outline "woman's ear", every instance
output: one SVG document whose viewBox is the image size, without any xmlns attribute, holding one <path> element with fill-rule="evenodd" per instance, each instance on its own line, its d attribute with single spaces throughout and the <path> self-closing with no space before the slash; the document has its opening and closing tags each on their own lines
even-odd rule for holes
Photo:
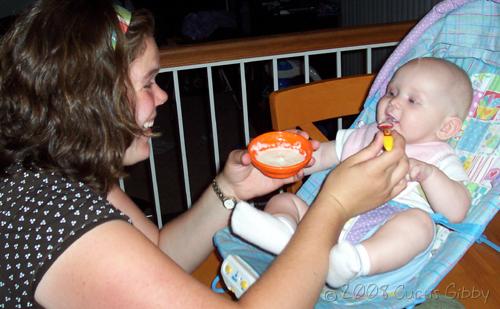
<svg viewBox="0 0 500 309">
<path fill-rule="evenodd" d="M 437 133 L 437 136 L 440 140 L 445 141 L 454 136 L 460 131 L 462 124 L 462 120 L 459 118 L 455 116 L 450 116 L 445 119 L 442 124 L 441 127 Z"/>
</svg>

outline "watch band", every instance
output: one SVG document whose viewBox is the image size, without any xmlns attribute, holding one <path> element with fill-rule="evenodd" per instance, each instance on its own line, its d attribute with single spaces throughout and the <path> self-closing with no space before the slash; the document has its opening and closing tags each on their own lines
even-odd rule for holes
<svg viewBox="0 0 500 309">
<path fill-rule="evenodd" d="M 222 203 L 223 207 L 229 210 L 233 209 L 238 201 L 233 197 L 231 196 L 225 196 L 222 192 L 217 183 L 215 179 L 212 182 L 212 188 L 214 192 L 219 199 Z"/>
</svg>

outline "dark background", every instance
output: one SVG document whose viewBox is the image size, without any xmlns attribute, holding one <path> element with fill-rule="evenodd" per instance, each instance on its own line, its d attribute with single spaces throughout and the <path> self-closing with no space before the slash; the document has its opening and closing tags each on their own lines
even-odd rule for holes
<svg viewBox="0 0 500 309">
<path fill-rule="evenodd" d="M 202 41 L 278 33 L 298 31 L 328 27 L 337 26 L 340 6 L 340 0 L 278 0 L 274 1 L 242 0 L 214 0 L 210 1 L 196 0 L 173 1 L 167 0 L 116 0 L 116 2 L 128 8 L 146 8 L 152 11 L 155 16 L 157 26 L 156 33 L 157 41 L 160 46 L 166 45 L 169 39 L 174 39 L 178 42 L 189 41 Z M 6 27 L 15 15 L 34 0 L 0 0 L 0 26 Z M 194 39 L 183 33 L 183 28 L 194 28 L 193 18 L 196 19 L 196 25 L 204 27 L 206 37 Z M 207 32 L 207 28 L 216 28 Z"/>
<path fill-rule="evenodd" d="M 179 42 L 187 41 L 188 42 L 213 40 L 300 31 L 330 27 L 335 27 L 339 25 L 340 7 L 340 0 L 298 0 L 276 1 L 234 0 L 220 1 L 203 1 L 199 0 L 177 1 L 136 0 L 127 2 L 137 8 L 144 7 L 150 9 L 155 15 L 157 23 L 157 40 L 160 46 L 167 43 L 168 38 L 172 38 Z M 188 34 L 194 32 L 193 28 L 196 24 L 202 29 L 200 37 L 194 38 Z"/>
<path fill-rule="evenodd" d="M 179 44 L 186 42 L 190 43 L 223 39 L 303 31 L 308 30 L 347 26 L 394 22 L 421 18 L 439 0 L 210 0 L 183 0 L 179 1 L 163 0 L 114 0 L 127 8 L 146 8 L 152 11 L 156 20 L 156 38 L 159 46 L 169 45 L 169 41 Z M 14 15 L 34 0 L 0 0 L 0 32 L 12 21 Z"/>
</svg>

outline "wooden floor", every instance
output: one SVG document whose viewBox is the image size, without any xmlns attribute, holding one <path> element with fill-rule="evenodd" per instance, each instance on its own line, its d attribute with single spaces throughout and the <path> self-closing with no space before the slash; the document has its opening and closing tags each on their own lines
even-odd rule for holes
<svg viewBox="0 0 500 309">
<path fill-rule="evenodd" d="M 450 273 L 445 277 L 435 290 L 434 293 L 439 294 L 444 294 L 453 297 L 458 300 L 468 308 L 488 308 L 495 309 L 500 308 L 500 254 L 490 247 L 483 243 L 473 245 Z M 212 253 L 206 261 L 194 272 L 194 276 L 205 285 L 210 286 L 218 271 L 220 262 L 215 253 Z M 486 229 L 485 233 L 488 238 L 496 244 L 500 244 L 500 217 L 498 214 Z M 225 297 L 231 297 L 226 294 Z"/>
<path fill-rule="evenodd" d="M 474 244 L 450 273 L 444 278 L 435 291 L 438 293 L 454 297 L 468 308 L 500 308 L 500 254 L 490 247 L 484 244 Z M 500 217 L 498 214 L 488 226 L 485 233 L 489 240 L 500 245 Z"/>
</svg>

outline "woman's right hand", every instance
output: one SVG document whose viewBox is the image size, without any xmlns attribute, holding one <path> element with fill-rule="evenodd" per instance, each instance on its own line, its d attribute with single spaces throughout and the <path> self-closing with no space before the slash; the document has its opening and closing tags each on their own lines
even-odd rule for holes
<svg viewBox="0 0 500 309">
<path fill-rule="evenodd" d="M 409 165 L 407 157 L 405 153 L 405 142 L 403 137 L 394 131 L 394 147 L 391 152 L 383 151 L 383 135 L 379 132 L 372 143 L 356 154 L 350 157 L 337 166 L 330 174 L 327 178 L 319 194 L 318 199 L 330 199 L 333 205 L 340 204 L 345 220 L 358 214 L 365 212 L 378 206 L 400 193 L 406 186 L 406 181 L 405 177 L 408 172 Z"/>
</svg>

